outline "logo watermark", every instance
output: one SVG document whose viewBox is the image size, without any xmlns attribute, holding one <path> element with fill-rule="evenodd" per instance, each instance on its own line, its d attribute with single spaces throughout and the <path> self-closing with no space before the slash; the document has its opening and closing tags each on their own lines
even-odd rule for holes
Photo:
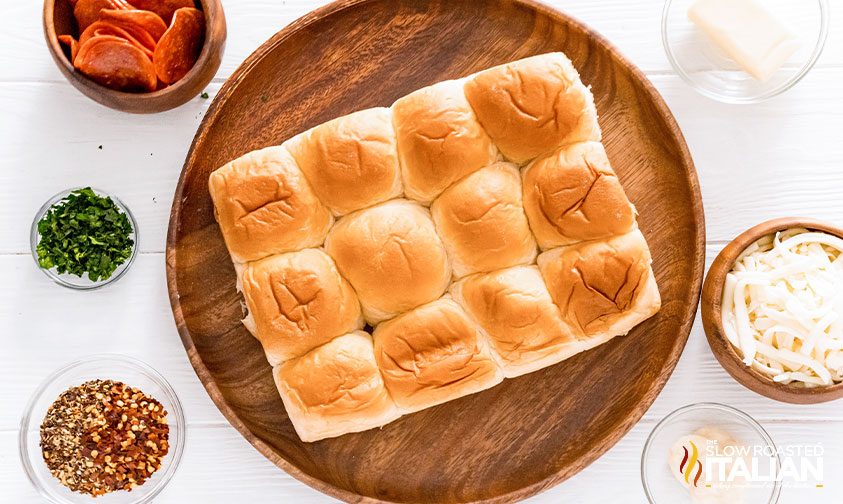
<svg viewBox="0 0 843 504">
<path fill-rule="evenodd" d="M 683 445 L 684 454 L 680 466 L 680 472 L 684 479 L 685 483 L 697 487 L 703 471 L 702 464 L 699 458 L 699 449 L 694 441 L 689 441 L 691 449 L 689 451 L 688 447 Z M 691 480 L 692 474 L 693 476 L 693 480 Z"/>
<path fill-rule="evenodd" d="M 690 440 L 683 444 L 683 456 L 676 469 L 681 477 L 688 486 L 709 488 L 726 485 L 733 487 L 748 487 L 765 486 L 780 481 L 783 487 L 801 488 L 810 487 L 822 488 L 824 484 L 824 449 L 821 443 L 809 444 L 793 444 L 776 447 L 765 445 L 720 444 L 717 440 L 708 439 L 703 447 Z"/>
</svg>

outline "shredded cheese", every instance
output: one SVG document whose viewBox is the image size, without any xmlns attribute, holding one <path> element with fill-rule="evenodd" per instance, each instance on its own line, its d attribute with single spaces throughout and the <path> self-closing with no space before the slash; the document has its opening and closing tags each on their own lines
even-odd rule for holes
<svg viewBox="0 0 843 504">
<path fill-rule="evenodd" d="M 726 338 L 739 352 L 745 364 L 770 377 L 776 382 L 806 387 L 824 386 L 843 381 L 843 262 L 843 239 L 824 233 L 796 228 L 767 236 L 750 245 L 739 257 L 725 280 L 722 305 L 722 322 Z"/>
</svg>

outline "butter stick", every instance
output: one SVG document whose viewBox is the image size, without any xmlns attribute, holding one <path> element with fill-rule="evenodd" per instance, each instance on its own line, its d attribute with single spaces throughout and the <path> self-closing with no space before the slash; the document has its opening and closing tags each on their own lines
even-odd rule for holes
<svg viewBox="0 0 843 504">
<path fill-rule="evenodd" d="M 785 26 L 754 0 L 697 0 L 688 10 L 688 17 L 695 24 L 718 46 L 744 70 L 760 81 L 766 81 L 780 68 L 797 49 L 799 45 L 797 37 Z"/>
</svg>

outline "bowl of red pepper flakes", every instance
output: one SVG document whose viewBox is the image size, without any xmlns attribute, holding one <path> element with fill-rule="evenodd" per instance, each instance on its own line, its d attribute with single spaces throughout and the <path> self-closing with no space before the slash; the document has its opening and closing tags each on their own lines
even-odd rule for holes
<svg viewBox="0 0 843 504">
<path fill-rule="evenodd" d="M 20 433 L 20 455 L 26 474 L 41 495 L 51 502 L 60 504 L 90 502 L 95 498 L 103 503 L 138 504 L 150 502 L 164 489 L 178 468 L 185 442 L 185 422 L 181 404 L 175 392 L 163 376 L 148 365 L 134 358 L 111 354 L 102 354 L 84 358 L 63 367 L 48 377 L 36 391 L 23 414 Z"/>
</svg>

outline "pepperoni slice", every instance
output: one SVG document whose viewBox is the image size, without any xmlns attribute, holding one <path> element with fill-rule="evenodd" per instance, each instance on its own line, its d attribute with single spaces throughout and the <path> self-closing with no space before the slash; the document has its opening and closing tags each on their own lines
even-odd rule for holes
<svg viewBox="0 0 843 504">
<path fill-rule="evenodd" d="M 79 44 L 84 45 L 88 40 L 96 36 L 105 35 L 111 35 L 123 38 L 144 52 L 148 58 L 152 58 L 156 44 L 156 42 L 149 33 L 135 25 L 129 24 L 122 26 L 112 22 L 100 20 L 93 23 L 80 35 Z"/>
<path fill-rule="evenodd" d="M 138 9 L 150 11 L 155 13 L 163 19 L 167 25 L 170 25 L 175 12 L 181 8 L 195 8 L 194 0 L 131 0 L 131 4 Z"/>
<path fill-rule="evenodd" d="M 127 26 L 136 26 L 144 30 L 157 42 L 168 28 L 160 16 L 153 12 L 145 10 L 133 9 L 126 10 L 122 9 L 105 9 L 100 11 L 99 19 L 103 21 L 109 21 L 128 30 Z"/>
<path fill-rule="evenodd" d="M 100 15 L 100 11 L 104 9 L 124 9 L 126 10 L 134 8 L 125 0 L 78 0 L 74 6 L 74 16 L 76 18 L 80 34 L 89 26 L 98 20 Z"/>
<path fill-rule="evenodd" d="M 76 40 L 70 35 L 60 35 L 57 37 L 60 43 L 69 47 L 71 52 L 71 56 L 70 60 L 72 64 L 75 60 L 78 50 L 78 44 Z"/>
<path fill-rule="evenodd" d="M 143 51 L 125 39 L 114 35 L 98 35 L 90 38 L 80 45 L 74 65 L 78 70 L 100 84 L 113 89 L 124 91 L 154 91 L 157 86 L 157 79 L 155 73 L 155 67 Z"/>
<path fill-rule="evenodd" d="M 168 84 L 172 84 L 186 75 L 198 59 L 204 40 L 205 29 L 204 14 L 200 10 L 193 8 L 182 8 L 175 11 L 171 25 L 158 42 L 153 57 L 156 72 L 160 80 Z"/>
</svg>

